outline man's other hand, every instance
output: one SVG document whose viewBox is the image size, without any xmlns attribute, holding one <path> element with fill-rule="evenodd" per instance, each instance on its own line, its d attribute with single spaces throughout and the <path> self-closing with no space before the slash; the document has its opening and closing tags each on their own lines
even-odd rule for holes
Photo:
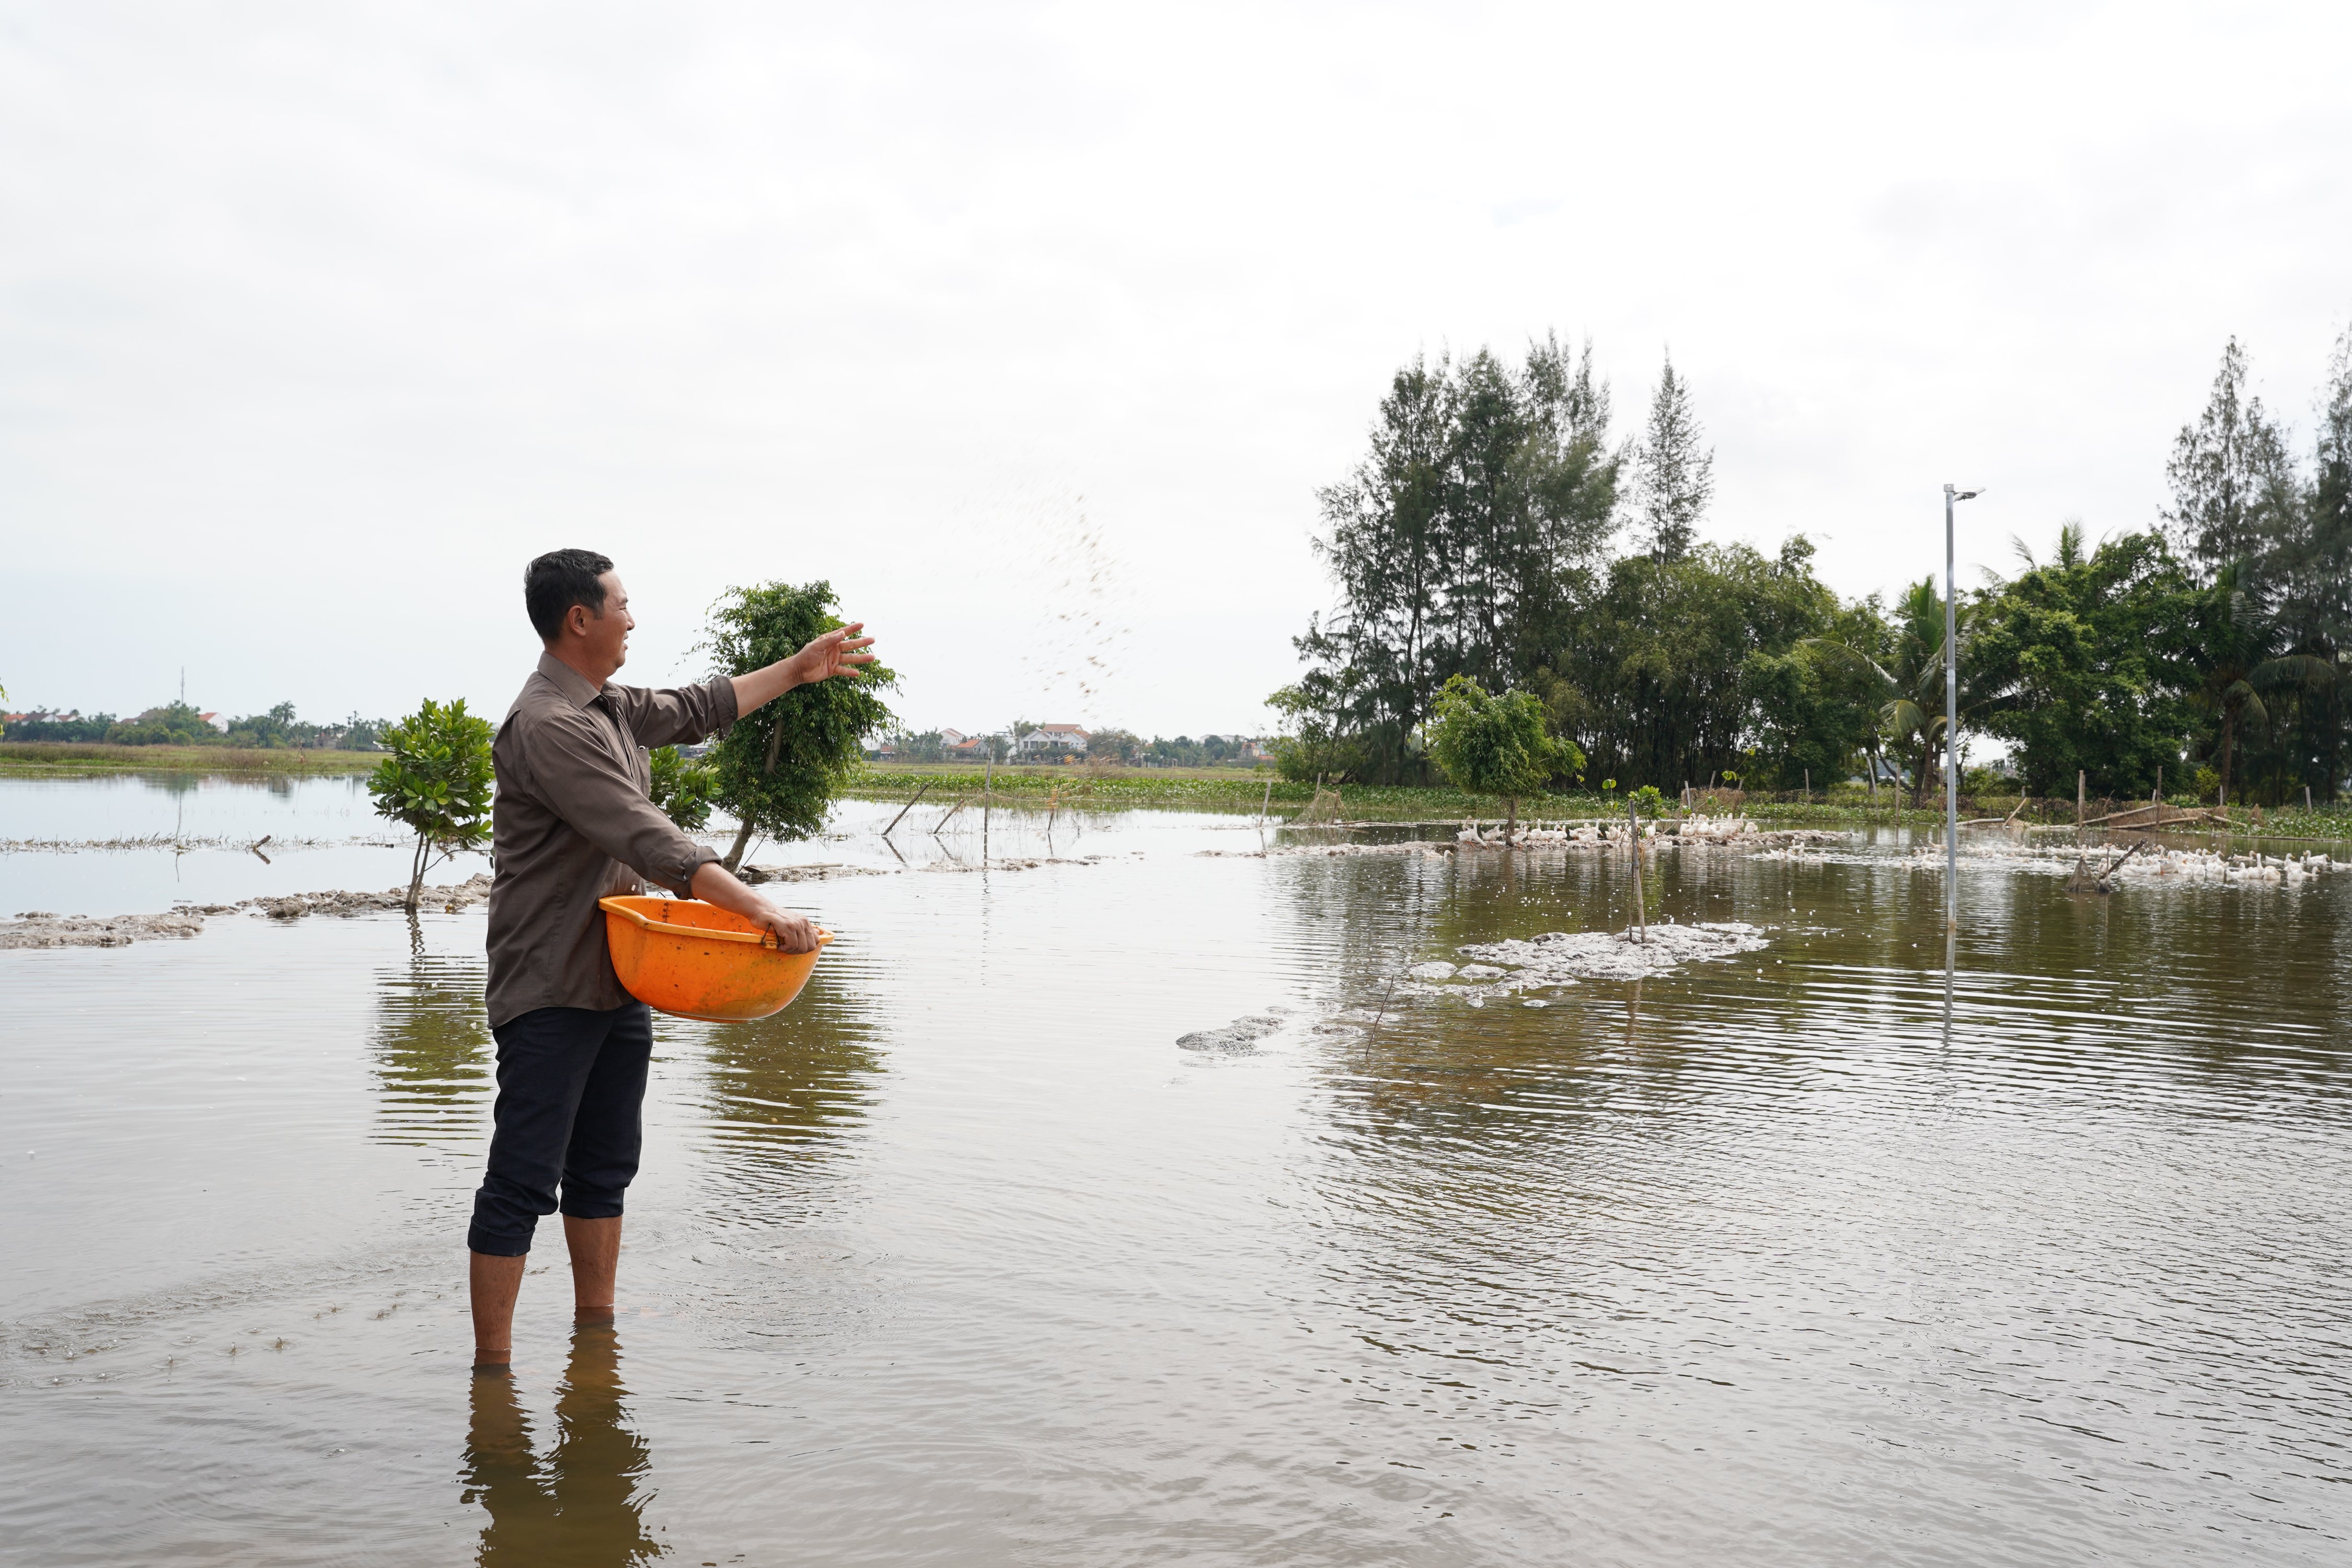
<svg viewBox="0 0 2352 1568">
<path fill-rule="evenodd" d="M 860 667 L 875 663 L 875 656 L 860 651 L 871 647 L 875 639 L 859 636 L 863 629 L 862 621 L 824 633 L 786 661 L 786 673 L 793 685 L 811 684 L 838 676 L 856 676 Z"/>
<path fill-rule="evenodd" d="M 801 953 L 814 951 L 818 945 L 816 925 L 805 917 L 782 909 L 762 900 L 763 911 L 757 919 L 774 934 L 780 950 L 791 953 Z"/>
<path fill-rule="evenodd" d="M 702 862 L 694 874 L 688 891 L 692 897 L 733 912 L 774 933 L 780 952 L 796 953 L 811 952 L 818 946 L 816 925 L 807 918 L 788 910 L 756 893 L 717 861 Z"/>
</svg>

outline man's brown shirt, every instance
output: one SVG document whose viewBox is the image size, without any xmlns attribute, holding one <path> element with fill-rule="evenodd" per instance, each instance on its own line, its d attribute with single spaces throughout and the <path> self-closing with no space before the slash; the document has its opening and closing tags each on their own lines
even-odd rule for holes
<svg viewBox="0 0 2352 1568">
<path fill-rule="evenodd" d="M 502 722 L 492 748 L 497 786 L 493 807 L 494 881 L 488 903 L 487 1010 L 493 1028 L 535 1008 L 556 1006 L 609 1010 L 631 1000 L 613 973 L 600 898 L 643 891 L 643 878 L 684 897 L 699 865 L 721 858 L 678 829 L 650 800 L 649 747 L 699 741 L 738 717 L 733 687 L 724 676 L 697 686 L 657 690 L 607 684 L 601 690 L 552 655 L 543 655 Z"/>
</svg>

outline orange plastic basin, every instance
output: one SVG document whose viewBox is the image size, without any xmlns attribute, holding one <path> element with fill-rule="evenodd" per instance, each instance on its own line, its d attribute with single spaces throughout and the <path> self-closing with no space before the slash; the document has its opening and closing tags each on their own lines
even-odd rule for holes
<svg viewBox="0 0 2352 1568">
<path fill-rule="evenodd" d="M 832 933 L 819 929 L 817 949 L 798 954 L 779 951 L 773 933 L 738 915 L 703 901 L 615 895 L 599 900 L 606 915 L 609 947 L 615 973 L 627 992 L 655 1009 L 706 1021 L 736 1021 L 766 1017 L 787 1006 L 802 990 Z"/>
</svg>

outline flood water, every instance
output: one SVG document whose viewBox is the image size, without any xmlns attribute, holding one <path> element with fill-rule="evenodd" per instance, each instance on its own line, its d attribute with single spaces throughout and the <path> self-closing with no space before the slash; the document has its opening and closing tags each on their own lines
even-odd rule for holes
<svg viewBox="0 0 2352 1568">
<path fill-rule="evenodd" d="M 873 835 L 897 806 L 846 805 L 837 838 L 754 857 L 889 869 L 772 889 L 841 933 L 793 1008 L 752 1026 L 662 1020 L 614 1329 L 572 1335 L 560 1227 L 543 1226 L 519 1314 L 513 1382 L 470 1378 L 463 1234 L 486 1137 L 492 1048 L 480 1009 L 482 914 L 213 921 L 200 937 L 118 949 L 0 952 L 0 1561 L 49 1563 L 2340 1563 L 2352 1555 L 2352 1275 L 2345 1258 L 2352 1198 L 2352 880 L 2069 894 L 2056 877 L 1969 871 L 1948 992 L 1939 879 L 1894 863 L 1821 864 L 1691 851 L 1652 868 L 1649 915 L 1765 926 L 1765 950 L 1642 983 L 1577 985 L 1540 1007 L 1382 1001 L 1402 967 L 1498 937 L 1622 927 L 1631 908 L 1624 863 L 1603 854 L 1258 858 L 1246 820 L 1146 813 L 1057 821 L 1049 853 L 1096 860 L 978 870 L 979 839 L 899 831 L 908 869 Z M 0 910 L 167 908 L 169 850 L 0 854 Z M 43 798 L 57 832 L 26 826 L 17 781 L 0 781 L 0 838 L 93 836 L 114 780 Z M 1289 1023 L 1247 1056 L 1180 1050 L 1179 1037 L 1279 1006 Z M 991 855 L 1046 858 L 1042 820 L 996 816 Z"/>
</svg>

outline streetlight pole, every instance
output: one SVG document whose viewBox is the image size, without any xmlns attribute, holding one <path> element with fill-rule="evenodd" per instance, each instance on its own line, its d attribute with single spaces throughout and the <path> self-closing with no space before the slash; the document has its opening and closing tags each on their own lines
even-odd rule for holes
<svg viewBox="0 0 2352 1568">
<path fill-rule="evenodd" d="M 1946 503 L 1947 549 L 1945 673 L 1947 717 L 1945 773 L 1947 806 L 1948 871 L 1947 879 L 1947 931 L 1958 931 L 1957 832 L 1958 824 L 1957 798 L 1957 623 L 1955 502 L 1976 498 L 1981 490 L 1958 491 L 1948 482 L 1943 488 Z"/>
</svg>

